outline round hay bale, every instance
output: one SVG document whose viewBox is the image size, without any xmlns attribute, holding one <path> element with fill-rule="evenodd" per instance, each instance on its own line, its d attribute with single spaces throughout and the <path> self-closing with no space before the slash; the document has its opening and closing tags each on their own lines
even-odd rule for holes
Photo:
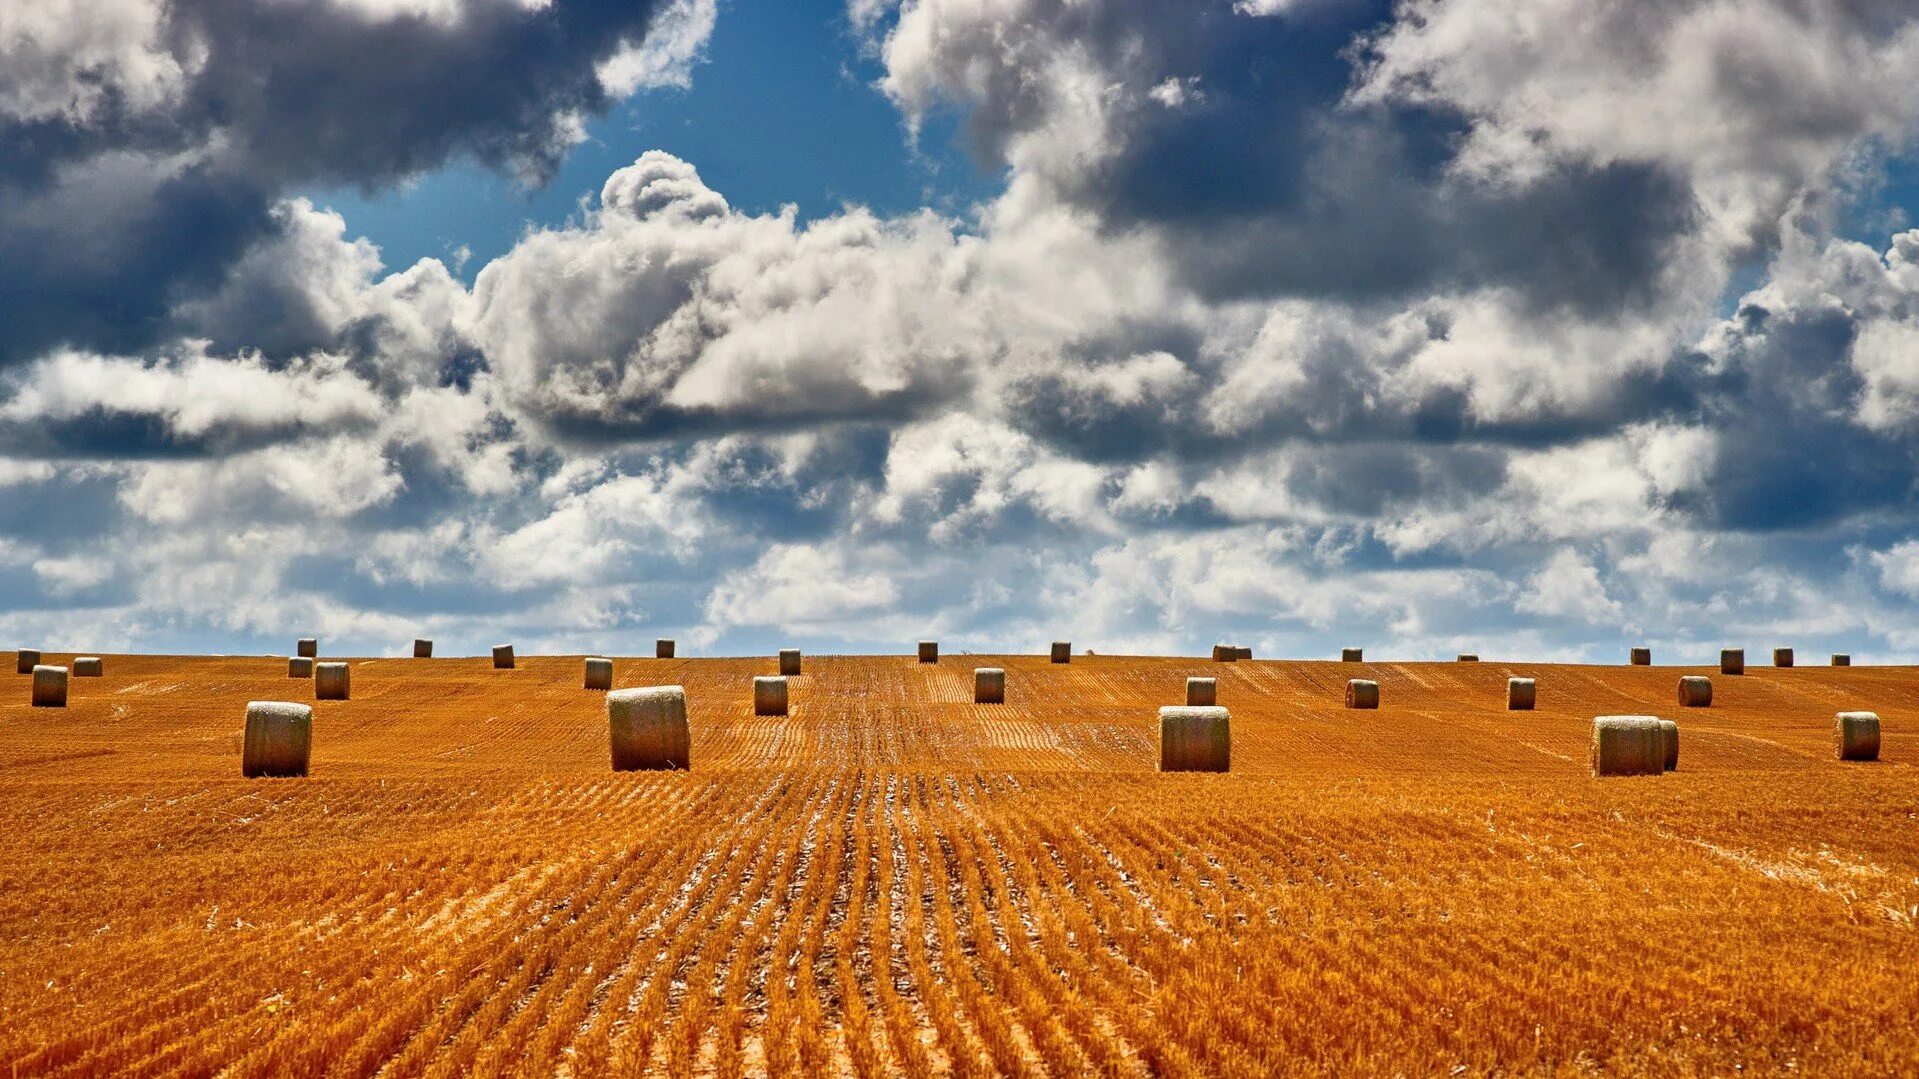
<svg viewBox="0 0 1919 1079">
<path fill-rule="evenodd" d="M 1456 662 L 1466 663 L 1469 662 L 1478 662 L 1480 657 L 1476 654 L 1462 653 L 1457 655 Z"/>
<path fill-rule="evenodd" d="M 1666 741 L 1660 719 L 1649 716 L 1600 716 L 1594 718 L 1590 760 L 1591 773 L 1595 776 L 1639 775 L 1661 774 L 1665 771 Z"/>
<path fill-rule="evenodd" d="M 40 665 L 41 655 L 40 650 L 23 648 L 18 650 L 17 657 L 17 673 L 23 675 L 31 675 L 35 667 Z"/>
<path fill-rule="evenodd" d="M 492 649 L 492 664 L 495 669 L 515 669 L 515 657 L 514 648 L 511 644 L 495 645 Z"/>
<path fill-rule="evenodd" d="M 433 642 L 428 639 L 415 638 L 413 642 L 412 653 L 413 658 L 431 658 L 433 653 Z"/>
<path fill-rule="evenodd" d="M 1235 651 L 1235 658 L 1241 660 L 1251 660 L 1254 658 L 1252 646 L 1236 646 Z"/>
<path fill-rule="evenodd" d="M 247 704 L 243 748 L 242 771 L 246 778 L 267 776 L 294 777 L 308 775 L 313 711 L 310 705 L 288 702 L 254 701 Z"/>
<path fill-rule="evenodd" d="M 1509 677 L 1507 685 L 1508 691 L 1508 710 L 1534 710 L 1536 701 L 1536 684 L 1533 678 Z"/>
<path fill-rule="evenodd" d="M 1213 646 L 1212 655 L 1213 660 L 1217 662 L 1233 662 L 1239 658 L 1239 647 L 1222 643 Z"/>
<path fill-rule="evenodd" d="M 1377 681 L 1362 679 L 1350 679 L 1347 685 L 1346 696 L 1346 707 L 1350 709 L 1378 709 L 1380 696 L 1379 687 Z"/>
<path fill-rule="evenodd" d="M 317 658 L 317 638 L 300 638 L 297 643 L 296 655 L 309 658 Z"/>
<path fill-rule="evenodd" d="M 1851 711 L 1836 713 L 1835 730 L 1836 754 L 1838 759 L 1844 761 L 1875 761 L 1879 758 L 1880 746 L 1880 721 L 1877 713 L 1866 711 Z"/>
<path fill-rule="evenodd" d="M 1051 662 L 1057 664 L 1069 663 L 1071 659 L 1071 647 L 1070 642 L 1056 641 L 1051 643 L 1050 654 Z"/>
<path fill-rule="evenodd" d="M 923 664 L 937 663 L 939 659 L 939 649 L 937 641 L 923 640 L 918 643 L 917 653 L 919 662 Z"/>
<path fill-rule="evenodd" d="M 103 666 L 102 661 L 99 657 L 87 656 L 80 656 L 73 660 L 71 673 L 73 677 L 103 677 Z"/>
<path fill-rule="evenodd" d="M 35 707 L 65 707 L 67 703 L 68 679 L 69 673 L 67 667 L 41 664 L 32 669 L 31 703 Z"/>
<path fill-rule="evenodd" d="M 1342 662 L 1363 662 L 1363 649 L 1354 647 L 1342 648 L 1341 657 Z"/>
<path fill-rule="evenodd" d="M 1777 668 L 1790 668 L 1794 666 L 1794 650 L 1788 646 L 1773 649 L 1773 665 Z"/>
<path fill-rule="evenodd" d="M 1835 653 L 1831 655 L 1830 665 L 1834 667 L 1850 667 L 1852 664 L 1850 655 L 1842 653 Z"/>
<path fill-rule="evenodd" d="M 656 642 L 656 659 L 673 659 L 676 655 L 676 643 L 674 639 L 666 638 L 658 638 Z"/>
<path fill-rule="evenodd" d="M 1186 706 L 1214 706 L 1217 702 L 1217 680 L 1210 677 L 1188 677 L 1186 681 Z"/>
<path fill-rule="evenodd" d="M 1675 721 L 1660 719 L 1664 771 L 1673 771 L 1677 769 L 1679 758 L 1679 726 Z"/>
<path fill-rule="evenodd" d="M 613 663 L 610 658 L 600 657 L 587 657 L 584 662 L 584 690 L 608 690 L 612 689 L 613 671 Z"/>
<path fill-rule="evenodd" d="M 1743 649 L 1726 648 L 1721 651 L 1720 668 L 1721 674 L 1734 675 L 1743 675 L 1745 668 L 1745 658 Z"/>
<path fill-rule="evenodd" d="M 346 662 L 322 662 L 312 665 L 316 700 L 348 700 L 350 695 L 349 690 L 349 667 Z"/>
<path fill-rule="evenodd" d="M 310 657 L 295 656 L 288 659 L 288 677 L 306 679 L 313 677 L 315 660 Z"/>
<path fill-rule="evenodd" d="M 755 714 L 759 716 L 788 716 L 788 684 L 785 676 L 757 676 L 753 680 Z"/>
<path fill-rule="evenodd" d="M 1630 665 L 1650 666 L 1652 661 L 1651 648 L 1641 646 L 1630 648 Z"/>
<path fill-rule="evenodd" d="M 1005 691 L 1005 671 L 1001 668 L 974 668 L 974 699 L 976 704 L 1003 704 Z"/>
<path fill-rule="evenodd" d="M 802 671 L 802 651 L 797 648 L 781 649 L 778 654 L 780 676 L 799 676 Z"/>
<path fill-rule="evenodd" d="M 616 690 L 607 693 L 607 709 L 612 767 L 614 771 L 689 769 L 690 737 L 683 686 L 670 685 Z"/>
<path fill-rule="evenodd" d="M 1677 688 L 1677 699 L 1679 704 L 1686 707 L 1710 707 L 1712 700 L 1712 683 L 1707 676 L 1690 675 L 1679 677 Z"/>
<path fill-rule="evenodd" d="M 1228 709 L 1216 706 L 1165 706 L 1160 708 L 1160 745 L 1159 770 L 1163 772 L 1228 772 L 1230 768 L 1230 723 Z"/>
</svg>

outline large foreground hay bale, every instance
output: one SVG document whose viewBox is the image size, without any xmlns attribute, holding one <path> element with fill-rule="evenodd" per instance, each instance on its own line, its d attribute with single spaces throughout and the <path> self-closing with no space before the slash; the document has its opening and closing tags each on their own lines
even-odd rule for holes
<svg viewBox="0 0 1919 1079">
<path fill-rule="evenodd" d="M 1051 663 L 1060 664 L 1069 663 L 1071 659 L 1071 647 L 1070 642 L 1056 641 L 1051 643 L 1050 652 Z"/>
<path fill-rule="evenodd" d="M 1877 713 L 1866 711 L 1837 712 L 1835 723 L 1836 756 L 1841 761 L 1874 761 L 1878 759 L 1880 750 L 1880 721 Z"/>
<path fill-rule="evenodd" d="M 1217 680 L 1210 677 L 1188 677 L 1186 681 L 1186 706 L 1214 706 L 1217 702 Z"/>
<path fill-rule="evenodd" d="M 346 662 L 320 662 L 313 666 L 315 694 L 317 700 L 349 700 L 349 667 Z"/>
<path fill-rule="evenodd" d="M 515 665 L 515 657 L 514 648 L 511 644 L 495 645 L 492 649 L 492 666 L 496 669 L 513 669 Z"/>
<path fill-rule="evenodd" d="M 1378 709 L 1380 696 L 1379 685 L 1375 680 L 1353 679 L 1347 683 L 1346 698 L 1346 707 L 1350 709 Z"/>
<path fill-rule="evenodd" d="M 785 676 L 757 676 L 753 680 L 755 714 L 759 716 L 786 716 L 788 712 L 788 682 Z"/>
<path fill-rule="evenodd" d="M 31 703 L 35 707 L 65 707 L 67 703 L 68 679 L 69 673 L 67 667 L 41 664 L 32 669 Z"/>
<path fill-rule="evenodd" d="M 587 657 L 584 662 L 584 690 L 608 690 L 612 689 L 613 663 L 610 658 L 600 657 Z"/>
<path fill-rule="evenodd" d="M 103 663 L 99 657 L 87 656 L 79 656 L 74 659 L 72 666 L 72 676 L 77 677 L 103 677 Z"/>
<path fill-rule="evenodd" d="M 1686 707 L 1709 707 L 1712 702 L 1712 684 L 1709 678 L 1705 676 L 1690 675 L 1680 677 L 1677 686 L 1677 699 L 1679 704 Z"/>
<path fill-rule="evenodd" d="M 22 648 L 17 651 L 17 673 L 23 675 L 31 675 L 36 666 L 40 665 L 41 655 L 40 650 Z"/>
<path fill-rule="evenodd" d="M 925 664 L 937 663 L 939 659 L 939 649 L 937 641 L 923 640 L 918 642 L 917 652 L 918 662 Z"/>
<path fill-rule="evenodd" d="M 615 690 L 607 694 L 607 709 L 612 767 L 615 771 L 689 769 L 690 738 L 683 686 L 671 685 Z"/>
<path fill-rule="evenodd" d="M 1662 774 L 1665 770 L 1666 740 L 1660 719 L 1650 716 L 1599 716 L 1594 719 L 1590 761 L 1593 776 L 1638 775 Z"/>
<path fill-rule="evenodd" d="M 242 766 L 243 775 L 249 778 L 264 776 L 303 776 L 308 773 L 310 752 L 313 709 L 305 703 L 255 701 L 247 703 Z"/>
<path fill-rule="evenodd" d="M 1720 668 L 1721 674 L 1734 675 L 1743 675 L 1745 667 L 1745 659 L 1743 649 L 1726 648 L 1721 651 Z"/>
<path fill-rule="evenodd" d="M 1355 647 L 1347 647 L 1342 649 L 1341 656 L 1342 662 L 1363 662 L 1363 649 Z"/>
<path fill-rule="evenodd" d="M 416 638 L 413 642 L 412 651 L 413 658 L 431 658 L 433 651 L 433 642 L 429 639 Z"/>
<path fill-rule="evenodd" d="M 1508 710 L 1534 710 L 1536 701 L 1536 684 L 1533 678 L 1509 677 L 1508 682 Z"/>
<path fill-rule="evenodd" d="M 1773 649 L 1773 665 L 1777 668 L 1792 668 L 1795 662 L 1794 650 L 1788 646 Z"/>
<path fill-rule="evenodd" d="M 1222 643 L 1213 646 L 1212 657 L 1215 662 L 1233 662 L 1239 658 L 1239 647 Z"/>
<path fill-rule="evenodd" d="M 1664 771 L 1672 771 L 1677 769 L 1679 758 L 1679 727 L 1675 721 L 1660 719 L 1662 741 L 1663 767 Z"/>
<path fill-rule="evenodd" d="M 293 678 L 307 679 L 313 676 L 315 662 L 314 658 L 295 656 L 288 659 L 288 677 Z"/>
<path fill-rule="evenodd" d="M 317 638 L 300 638 L 297 643 L 296 655 L 309 658 L 317 658 Z"/>
<path fill-rule="evenodd" d="M 1831 655 L 1830 665 L 1834 667 L 1851 667 L 1851 657 L 1849 654 L 1835 653 Z"/>
<path fill-rule="evenodd" d="M 1159 770 L 1163 772 L 1228 772 L 1230 768 L 1230 726 L 1228 709 L 1216 706 L 1165 706 L 1160 709 L 1160 747 Z"/>
<path fill-rule="evenodd" d="M 1005 691 L 1005 671 L 1001 668 L 974 668 L 974 698 L 976 704 L 1003 704 Z"/>
<path fill-rule="evenodd" d="M 1630 648 L 1630 665 L 1651 665 L 1651 648 L 1641 646 Z"/>
<path fill-rule="evenodd" d="M 676 655 L 676 643 L 674 639 L 666 638 L 658 638 L 656 642 L 656 659 L 673 659 Z"/>
<path fill-rule="evenodd" d="M 802 651 L 797 648 L 781 649 L 778 654 L 779 666 L 779 673 L 783 676 L 799 676 L 802 672 Z"/>
</svg>

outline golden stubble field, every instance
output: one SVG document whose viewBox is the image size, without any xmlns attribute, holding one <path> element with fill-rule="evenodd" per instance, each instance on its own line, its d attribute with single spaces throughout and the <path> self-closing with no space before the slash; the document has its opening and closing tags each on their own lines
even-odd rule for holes
<svg viewBox="0 0 1919 1079">
<path fill-rule="evenodd" d="M 25 676 L 0 697 L 0 1067 L 8 1074 L 209 1074 L 1300 1073 L 1919 1074 L 1919 673 L 1910 668 L 1754 668 L 1741 678 L 1702 668 L 1301 662 L 947 655 L 934 667 L 903 657 L 808 657 L 787 718 L 752 716 L 750 676 L 775 673 L 775 659 L 618 659 L 614 685 L 684 684 L 693 728 L 691 773 L 611 773 L 602 695 L 581 689 L 581 657 L 524 657 L 508 672 L 479 659 L 353 660 L 351 701 L 317 702 L 310 778 L 248 781 L 238 775 L 244 702 L 313 697 L 278 658 L 107 657 L 104 679 L 75 679 L 68 709 L 31 709 Z M 1234 726 L 1232 775 L 1156 774 L 1157 705 L 1181 702 L 1185 675 L 1216 675 Z M 1681 769 L 1666 776 L 1593 780 L 1586 769 L 1592 715 L 1654 713 L 1682 723 Z M 1833 760 L 1833 712 L 1876 709 L 1887 730 L 1880 763 Z M 1715 707 L 1680 710 L 1672 698 L 1680 673 L 1712 674 Z M 1008 668 L 1005 706 L 971 704 L 972 667 Z M 1512 673 L 1539 678 L 1538 711 L 1506 713 L 1503 683 Z M 1353 675 L 1382 682 L 1379 712 L 1344 710 L 1343 685 Z"/>
</svg>

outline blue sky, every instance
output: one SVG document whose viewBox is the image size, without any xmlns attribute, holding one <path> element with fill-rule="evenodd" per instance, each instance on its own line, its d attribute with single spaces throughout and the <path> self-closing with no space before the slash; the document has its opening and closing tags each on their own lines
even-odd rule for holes
<svg viewBox="0 0 1919 1079">
<path fill-rule="evenodd" d="M 1060 637 L 1102 652 L 1190 652 L 1242 641 L 1263 655 L 1453 656 L 1612 660 L 1642 642 L 1663 659 L 1706 661 L 1725 643 L 1906 660 L 1919 646 L 1919 11 L 1817 0 L 1680 0 L 1655 6 L 1492 0 L 1044 0 L 794 3 L 700 0 L 87 0 L 23 9 L 0 66 L 0 630 L 45 648 L 267 652 L 316 633 L 342 654 L 399 654 L 419 635 L 458 655 L 510 639 L 526 650 L 643 653 L 664 634 L 693 654 L 896 650 L 932 634 L 953 650 L 1037 649 Z"/>
</svg>

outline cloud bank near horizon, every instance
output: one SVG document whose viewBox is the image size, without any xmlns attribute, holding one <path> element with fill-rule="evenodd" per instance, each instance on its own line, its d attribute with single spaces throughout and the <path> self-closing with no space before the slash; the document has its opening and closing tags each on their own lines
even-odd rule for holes
<svg viewBox="0 0 1919 1079">
<path fill-rule="evenodd" d="M 1919 645 L 1919 231 L 1889 218 L 1878 243 L 1849 240 L 1841 222 L 1910 152 L 1919 121 L 1919 14 L 1870 0 L 1581 3 L 1582 19 L 1525 16 L 1494 0 L 1168 4 L 853 0 L 846 14 L 910 133 L 941 110 L 962 110 L 970 151 L 1007 175 L 1004 191 L 970 216 L 741 213 L 687 161 L 655 150 L 614 173 L 574 221 L 531 231 L 466 284 L 435 259 L 390 271 L 350 222 L 291 193 L 315 179 L 379 187 L 460 158 L 540 177 L 612 99 L 688 78 L 715 12 L 696 0 L 645 7 L 511 0 L 289 0 L 276 6 L 64 0 L 1 32 L 0 145 L 27 148 L 0 177 L 0 246 L 45 253 L 0 278 L 0 628 L 51 647 L 261 647 L 316 631 L 352 650 L 395 654 L 416 634 L 470 651 L 507 637 L 534 649 L 639 651 L 657 633 L 710 649 L 894 649 L 929 633 L 957 648 L 1031 648 L 1061 636 L 1100 651 L 1192 651 L 1217 638 L 1300 656 L 1363 642 L 1380 654 L 1615 658 L 1630 642 L 1697 659 L 1724 642 L 1903 656 Z M 475 96 L 469 68 L 507 41 L 515 57 Z M 321 48 L 281 48 L 291 19 Z"/>
</svg>

